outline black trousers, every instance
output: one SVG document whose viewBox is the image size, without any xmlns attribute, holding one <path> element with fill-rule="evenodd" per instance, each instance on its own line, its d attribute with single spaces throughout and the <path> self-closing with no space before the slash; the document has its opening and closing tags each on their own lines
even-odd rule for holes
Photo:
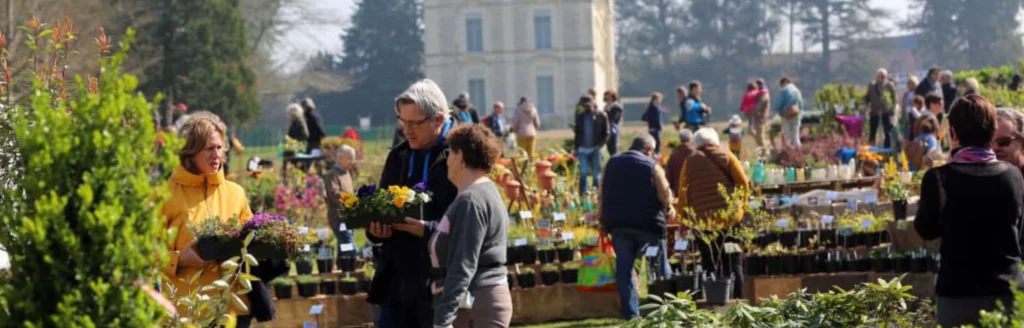
<svg viewBox="0 0 1024 328">
<path fill-rule="evenodd" d="M 609 138 L 607 144 L 607 150 L 609 154 L 609 156 L 614 156 L 617 152 L 618 148 L 619 136 L 617 133 L 613 133 L 609 135 Z"/>
<path fill-rule="evenodd" d="M 892 121 L 892 114 L 882 114 L 880 115 L 872 115 L 869 122 L 870 126 L 870 140 L 872 144 L 874 144 L 880 120 L 883 127 L 884 139 L 884 148 L 892 148 L 892 136 L 894 132 Z"/>
</svg>

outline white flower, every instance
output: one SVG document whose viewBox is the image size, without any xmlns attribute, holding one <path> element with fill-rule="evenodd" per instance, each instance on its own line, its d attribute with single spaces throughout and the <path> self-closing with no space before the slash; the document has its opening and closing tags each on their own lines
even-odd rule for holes
<svg viewBox="0 0 1024 328">
<path fill-rule="evenodd" d="M 420 193 L 419 196 L 420 201 L 423 203 L 429 203 L 430 201 L 430 195 L 426 193 Z"/>
<path fill-rule="evenodd" d="M 405 198 L 408 199 L 415 199 L 416 193 L 416 192 L 411 189 L 409 189 L 406 191 Z"/>
</svg>

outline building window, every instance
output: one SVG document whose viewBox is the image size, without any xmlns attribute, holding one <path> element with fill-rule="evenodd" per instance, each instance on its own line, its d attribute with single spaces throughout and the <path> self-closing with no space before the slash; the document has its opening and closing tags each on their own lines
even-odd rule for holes
<svg viewBox="0 0 1024 328">
<path fill-rule="evenodd" d="M 554 77 L 551 75 L 538 75 L 536 78 L 536 106 L 540 114 L 555 114 L 555 93 L 554 86 L 555 88 Z"/>
<path fill-rule="evenodd" d="M 534 13 L 533 21 L 534 25 L 534 34 L 535 48 L 538 50 L 549 50 L 552 48 L 551 13 L 549 9 L 536 9 Z"/>
<path fill-rule="evenodd" d="M 478 13 L 472 13 L 466 15 L 466 48 L 467 52 L 477 52 L 475 53 L 483 52 L 483 17 Z"/>
<path fill-rule="evenodd" d="M 478 104 L 474 107 L 478 108 L 478 110 L 487 104 L 486 99 L 486 86 L 484 78 L 470 78 L 468 81 L 468 90 L 471 104 Z"/>
</svg>

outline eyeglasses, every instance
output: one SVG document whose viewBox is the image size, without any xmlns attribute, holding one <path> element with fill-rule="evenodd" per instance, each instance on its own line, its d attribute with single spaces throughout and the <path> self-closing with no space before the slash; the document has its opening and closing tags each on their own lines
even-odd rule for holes
<svg viewBox="0 0 1024 328">
<path fill-rule="evenodd" d="M 994 142 L 997 146 L 1002 147 L 1007 147 L 1015 140 L 1019 138 L 1013 136 L 1009 136 L 1007 137 L 1001 137 L 994 140 Z"/>
<path fill-rule="evenodd" d="M 417 127 L 422 125 L 426 123 L 432 119 L 430 117 L 426 117 L 420 120 L 410 121 L 409 121 L 398 118 L 398 119 L 402 124 L 403 126 L 408 127 Z"/>
</svg>

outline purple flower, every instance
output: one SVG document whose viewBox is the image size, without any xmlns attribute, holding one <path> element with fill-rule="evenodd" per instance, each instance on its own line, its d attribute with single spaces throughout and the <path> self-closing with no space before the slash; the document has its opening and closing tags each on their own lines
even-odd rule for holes
<svg viewBox="0 0 1024 328">
<path fill-rule="evenodd" d="M 243 234 L 250 231 L 257 230 L 269 224 L 279 221 L 284 221 L 286 218 L 282 215 L 272 215 L 264 213 L 260 213 L 255 215 L 248 221 L 246 221 L 242 228 Z"/>
<path fill-rule="evenodd" d="M 357 197 L 362 198 L 367 197 L 374 194 L 376 191 L 377 187 L 373 184 L 368 184 L 370 185 L 364 185 L 359 188 L 357 192 Z"/>
<path fill-rule="evenodd" d="M 427 190 L 428 192 L 428 187 L 426 183 L 425 182 L 421 182 L 414 185 L 414 188 L 420 191 L 426 192 Z"/>
</svg>

